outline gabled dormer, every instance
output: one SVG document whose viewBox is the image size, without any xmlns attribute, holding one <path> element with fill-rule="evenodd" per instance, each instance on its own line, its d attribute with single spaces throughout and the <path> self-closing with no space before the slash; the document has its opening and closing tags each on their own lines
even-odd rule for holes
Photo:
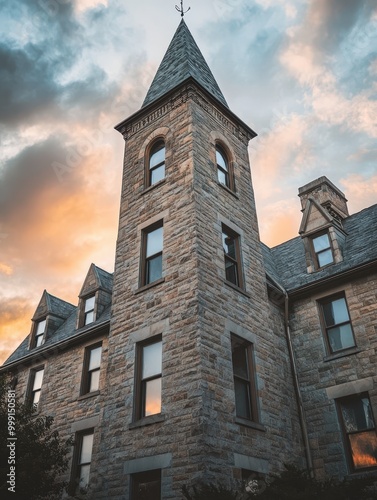
<svg viewBox="0 0 377 500">
<path fill-rule="evenodd" d="M 81 328 L 90 324 L 99 319 L 105 309 L 110 305 L 111 301 L 113 275 L 109 273 L 92 264 L 91 264 L 79 295 L 79 302 L 77 318 L 77 328 Z"/>
<path fill-rule="evenodd" d="M 343 228 L 342 222 L 348 215 L 347 201 L 344 194 L 332 183 L 324 176 L 323 176 L 298 189 L 301 202 L 303 215 L 299 231 L 304 243 L 307 271 L 311 273 L 343 260 L 343 249 L 346 233 Z"/>
<path fill-rule="evenodd" d="M 74 310 L 75 306 L 50 294 L 45 289 L 32 319 L 32 325 L 30 334 L 29 349 L 33 349 L 39 347 L 45 343 L 65 321 Z"/>
</svg>

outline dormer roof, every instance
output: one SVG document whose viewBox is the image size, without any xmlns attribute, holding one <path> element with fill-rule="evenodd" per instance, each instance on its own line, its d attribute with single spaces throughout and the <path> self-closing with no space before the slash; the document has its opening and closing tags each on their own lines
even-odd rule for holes
<svg viewBox="0 0 377 500">
<path fill-rule="evenodd" d="M 92 263 L 87 274 L 80 292 L 79 296 L 83 297 L 92 293 L 100 289 L 105 290 L 111 293 L 112 289 L 113 281 L 113 275 L 102 269 L 98 267 Z"/>
<path fill-rule="evenodd" d="M 342 223 L 347 236 L 344 243 L 343 254 L 343 260 L 312 273 L 307 273 L 307 263 L 305 257 L 305 251 L 301 236 L 297 237 L 270 249 L 262 244 L 262 250 L 267 274 L 275 281 L 285 288 L 288 293 L 301 292 L 306 288 L 323 283 L 354 272 L 359 272 L 364 269 L 377 266 L 377 230 L 377 204 L 344 219 Z"/>
<path fill-rule="evenodd" d="M 159 67 L 146 96 L 142 106 L 143 107 L 147 106 L 175 88 L 190 78 L 192 78 L 215 98 L 228 108 L 227 103 L 212 73 L 184 20 L 182 19 Z"/>
<path fill-rule="evenodd" d="M 330 224 L 338 225 L 338 218 L 334 217 L 328 210 L 317 202 L 314 198 L 311 197 L 307 199 L 299 231 L 299 234 L 304 235 L 308 233 L 312 233 L 326 227 Z"/>
<path fill-rule="evenodd" d="M 44 291 L 32 319 L 34 321 L 39 319 L 45 317 L 50 314 L 65 319 L 75 310 L 75 306 L 57 297 L 50 294 L 45 290 Z"/>
</svg>

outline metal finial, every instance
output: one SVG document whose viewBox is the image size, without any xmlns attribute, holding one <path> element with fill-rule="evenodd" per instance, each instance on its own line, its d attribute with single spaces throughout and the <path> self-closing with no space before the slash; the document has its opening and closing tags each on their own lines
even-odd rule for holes
<svg viewBox="0 0 377 500">
<path fill-rule="evenodd" d="M 185 13 L 186 13 L 190 10 L 190 6 L 185 12 L 183 5 L 183 0 L 180 1 L 181 5 L 180 9 L 176 4 L 175 8 L 177 11 L 181 13 L 181 17 L 183 18 Z"/>
</svg>

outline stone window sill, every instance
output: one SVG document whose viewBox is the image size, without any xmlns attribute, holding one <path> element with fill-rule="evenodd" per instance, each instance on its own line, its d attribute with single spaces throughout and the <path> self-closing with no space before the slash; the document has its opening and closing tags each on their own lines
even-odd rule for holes
<svg viewBox="0 0 377 500">
<path fill-rule="evenodd" d="M 322 361 L 326 362 L 342 358 L 348 356 L 356 354 L 362 351 L 356 346 L 345 350 L 343 350 L 340 352 L 334 353 L 324 357 Z"/>
<path fill-rule="evenodd" d="M 265 426 L 259 423 L 245 419 L 244 419 L 240 417 L 236 417 L 235 420 L 236 423 L 244 426 L 265 432 L 266 432 L 266 430 Z"/>
<path fill-rule="evenodd" d="M 239 197 L 237 193 L 231 189 L 229 188 L 225 185 L 218 181 L 217 180 L 217 184 L 223 188 L 226 191 L 237 199 L 239 200 Z"/>
<path fill-rule="evenodd" d="M 144 189 L 140 194 L 140 196 L 142 196 L 148 193 L 154 189 L 158 187 L 166 182 L 166 178 L 164 178 L 152 185 Z"/>
<path fill-rule="evenodd" d="M 137 289 L 134 293 L 134 295 L 141 293 L 154 287 L 164 282 L 165 282 L 165 278 L 160 278 L 160 279 L 148 284 L 141 287 Z"/>
<path fill-rule="evenodd" d="M 98 390 L 96 391 L 90 392 L 82 395 L 77 398 L 78 401 L 83 400 L 96 396 L 100 394 L 100 391 Z"/>
<path fill-rule="evenodd" d="M 156 423 L 160 423 L 165 421 L 165 415 L 161 414 L 157 414 L 155 415 L 151 415 L 140 419 L 136 421 L 129 424 L 129 429 L 139 428 L 144 426 L 151 425 Z"/>
<path fill-rule="evenodd" d="M 225 280 L 224 283 L 226 285 L 242 294 L 248 298 L 251 298 L 251 295 L 243 289 L 237 286 L 230 282 Z"/>
</svg>

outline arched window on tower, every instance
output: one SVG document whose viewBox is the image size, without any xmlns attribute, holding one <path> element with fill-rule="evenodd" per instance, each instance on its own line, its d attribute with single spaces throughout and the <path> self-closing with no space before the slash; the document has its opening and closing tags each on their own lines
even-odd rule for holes
<svg viewBox="0 0 377 500">
<path fill-rule="evenodd" d="M 216 156 L 217 172 L 218 182 L 223 185 L 234 191 L 234 185 L 232 172 L 230 163 L 226 154 L 224 150 L 220 145 L 216 145 Z"/>
<path fill-rule="evenodd" d="M 152 147 L 150 151 L 148 164 L 147 181 L 147 187 L 154 185 L 165 177 L 165 144 L 163 140 L 158 140 Z"/>
</svg>

